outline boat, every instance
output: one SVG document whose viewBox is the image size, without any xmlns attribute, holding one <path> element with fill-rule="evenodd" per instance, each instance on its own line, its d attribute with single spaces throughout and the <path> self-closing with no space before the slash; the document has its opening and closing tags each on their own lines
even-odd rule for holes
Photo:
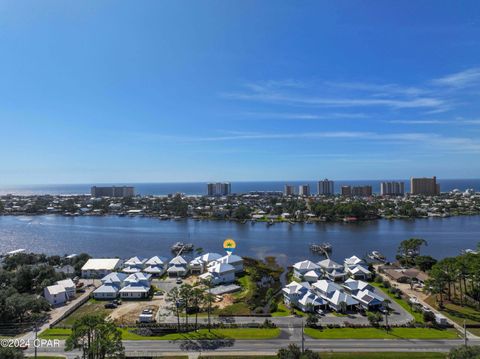
<svg viewBox="0 0 480 359">
<path fill-rule="evenodd" d="M 267 221 L 267 226 L 271 226 L 275 224 L 274 223 L 273 219 L 271 220 L 268 222 Z"/>
<path fill-rule="evenodd" d="M 322 242 L 324 243 L 316 244 L 311 244 L 310 246 L 310 250 L 317 253 L 324 253 L 324 254 L 328 253 L 332 251 L 332 246 L 331 244 L 327 242 Z"/>
<path fill-rule="evenodd" d="M 461 254 L 463 255 L 464 254 L 478 254 L 479 252 L 479 251 L 471 249 L 463 249 L 465 250 L 461 250 Z"/>
<path fill-rule="evenodd" d="M 193 251 L 194 247 L 195 246 L 191 243 L 176 242 L 171 248 L 171 251 L 178 254 L 178 253 L 183 252 L 189 252 Z"/>
<path fill-rule="evenodd" d="M 368 257 L 371 259 L 379 261 L 383 261 L 382 262 L 386 260 L 386 258 L 383 254 L 378 251 L 372 251 L 369 255 L 368 253 Z"/>
</svg>

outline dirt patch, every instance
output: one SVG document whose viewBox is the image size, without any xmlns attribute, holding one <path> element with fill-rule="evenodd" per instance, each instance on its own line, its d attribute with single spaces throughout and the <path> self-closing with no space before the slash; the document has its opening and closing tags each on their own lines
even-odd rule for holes
<svg viewBox="0 0 480 359">
<path fill-rule="evenodd" d="M 115 323 L 125 325 L 130 325 L 134 324 L 138 321 L 138 317 L 144 309 L 152 309 L 156 314 L 159 309 L 165 305 L 164 299 L 157 299 L 159 300 L 145 301 L 124 301 L 122 305 L 115 309 L 113 311 L 109 316 Z"/>
<path fill-rule="evenodd" d="M 215 303 L 215 306 L 218 306 L 219 309 L 222 309 L 233 304 L 234 304 L 234 298 L 232 294 L 225 294 L 222 296 L 222 300 L 218 302 Z"/>
</svg>

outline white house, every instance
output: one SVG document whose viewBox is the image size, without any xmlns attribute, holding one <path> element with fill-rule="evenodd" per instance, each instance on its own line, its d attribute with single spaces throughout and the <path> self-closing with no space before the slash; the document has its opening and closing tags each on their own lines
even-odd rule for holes
<svg viewBox="0 0 480 359">
<path fill-rule="evenodd" d="M 354 255 L 350 257 L 345 259 L 344 261 L 344 265 L 347 267 L 354 266 L 358 266 L 356 265 L 363 264 L 364 262 L 364 261 L 358 257 Z"/>
<path fill-rule="evenodd" d="M 211 280 L 212 284 L 215 285 L 235 282 L 235 269 L 232 265 L 225 263 L 220 263 L 218 262 L 208 268 L 208 272 L 200 275 L 200 279 Z"/>
<path fill-rule="evenodd" d="M 81 269 L 83 279 L 84 278 L 101 278 L 112 272 L 116 271 L 120 266 L 120 259 L 116 258 L 106 258 L 104 259 L 89 259 Z"/>
<path fill-rule="evenodd" d="M 369 310 L 377 309 L 383 306 L 384 300 L 382 297 L 367 289 L 362 290 L 356 292 L 356 293 L 352 295 L 353 298 L 359 302 L 359 303 L 364 309 Z"/>
<path fill-rule="evenodd" d="M 61 280 L 56 282 L 56 284 L 62 286 L 65 290 L 67 298 L 68 299 L 73 299 L 76 293 L 76 288 L 75 284 L 72 279 L 64 279 L 66 280 Z"/>
<path fill-rule="evenodd" d="M 351 278 L 361 280 L 367 280 L 371 278 L 372 274 L 366 267 L 360 264 L 358 265 L 353 266 L 349 267 L 346 267 L 346 272 Z"/>
<path fill-rule="evenodd" d="M 326 277 L 334 281 L 342 281 L 346 278 L 346 274 L 344 270 L 344 266 L 341 265 L 337 263 L 330 259 L 326 259 L 319 262 L 318 263 L 319 266 L 323 272 Z"/>
<path fill-rule="evenodd" d="M 126 286 L 119 290 L 120 297 L 123 299 L 134 299 L 147 298 L 149 294 L 150 288 L 150 286 L 147 286 L 141 283 L 133 283 L 133 284 L 126 285 Z"/>
<path fill-rule="evenodd" d="M 123 272 L 131 274 L 132 273 L 136 273 L 142 271 L 144 267 L 146 260 L 147 259 L 141 259 L 137 256 L 135 256 L 131 258 L 124 262 L 124 267 L 122 270 Z"/>
<path fill-rule="evenodd" d="M 187 262 L 182 256 L 175 256 L 169 263 L 169 267 L 167 270 L 168 275 L 172 277 L 183 277 L 188 273 Z"/>
<path fill-rule="evenodd" d="M 293 281 L 282 289 L 283 297 L 284 295 L 284 301 L 286 305 L 296 307 L 301 310 L 305 312 L 318 309 L 319 308 L 325 307 L 325 301 L 320 297 L 316 294 L 310 290 L 310 285 L 307 283 L 298 283 Z"/>
<path fill-rule="evenodd" d="M 243 272 L 243 260 L 244 259 L 239 256 L 231 254 L 232 255 L 227 255 L 220 258 L 214 262 L 211 263 L 213 263 L 218 262 L 232 265 L 235 269 L 235 273 L 239 273 Z"/>
<path fill-rule="evenodd" d="M 160 276 L 164 273 L 166 269 L 166 265 L 165 260 L 161 258 L 158 256 L 154 256 L 149 259 L 144 263 L 145 267 L 142 272 L 148 273 L 155 276 Z"/>
<path fill-rule="evenodd" d="M 312 283 L 316 282 L 321 278 L 321 274 L 317 273 L 319 272 L 313 270 L 306 272 L 303 276 L 303 280 L 308 281 L 306 282 Z"/>
<path fill-rule="evenodd" d="M 304 274 L 313 270 L 314 271 L 318 273 L 320 273 L 319 269 L 321 268 L 318 265 L 313 262 L 309 260 L 303 260 L 305 261 L 298 262 L 293 265 L 293 273 L 295 277 L 299 279 L 303 279 Z"/>
<path fill-rule="evenodd" d="M 109 279 L 105 281 L 104 281 L 102 285 L 94 291 L 92 295 L 96 299 L 101 300 L 106 299 L 111 300 L 117 298 L 118 294 L 119 291 L 121 287 L 120 286 L 115 284 Z"/>
<path fill-rule="evenodd" d="M 326 296 L 321 297 L 327 301 L 329 307 L 336 311 L 341 312 L 342 308 L 346 310 L 351 310 L 360 303 L 350 295 L 339 290 L 337 290 L 332 293 Z"/>
<path fill-rule="evenodd" d="M 57 306 L 65 304 L 67 301 L 67 294 L 65 289 L 62 285 L 55 284 L 44 288 L 44 296 L 48 303 L 53 306 Z"/>
<path fill-rule="evenodd" d="M 206 253 L 200 256 L 195 258 L 195 259 L 199 259 L 205 263 L 206 264 L 216 261 L 222 257 L 222 255 L 212 252 L 208 252 L 210 253 Z"/>
<path fill-rule="evenodd" d="M 195 258 L 189 262 L 188 267 L 191 273 L 193 273 L 200 274 L 204 272 L 205 268 L 205 262 L 198 258 Z"/>
</svg>

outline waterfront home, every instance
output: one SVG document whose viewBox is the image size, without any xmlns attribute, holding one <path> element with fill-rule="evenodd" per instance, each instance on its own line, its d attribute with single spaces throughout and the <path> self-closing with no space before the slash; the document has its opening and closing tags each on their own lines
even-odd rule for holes
<svg viewBox="0 0 480 359">
<path fill-rule="evenodd" d="M 345 280 L 346 276 L 346 274 L 344 270 L 344 266 L 341 265 L 337 263 L 332 260 L 327 258 L 327 259 L 321 261 L 317 263 L 320 268 L 326 277 L 334 281 L 341 281 Z"/>
<path fill-rule="evenodd" d="M 167 272 L 170 277 L 183 277 L 188 273 L 187 262 L 181 255 L 175 257 L 169 262 Z"/>
<path fill-rule="evenodd" d="M 134 284 L 135 283 L 139 283 L 149 287 L 150 283 L 151 275 L 140 272 L 136 273 L 134 273 L 128 276 L 124 281 L 124 285 Z"/>
<path fill-rule="evenodd" d="M 317 282 L 321 277 L 322 275 L 317 272 L 313 270 L 311 270 L 303 275 L 303 280 L 308 282 L 311 283 Z"/>
<path fill-rule="evenodd" d="M 44 296 L 48 303 L 52 306 L 58 306 L 62 305 L 66 303 L 68 298 L 67 293 L 64 287 L 60 285 L 56 284 L 44 288 Z"/>
<path fill-rule="evenodd" d="M 75 272 L 75 268 L 73 266 L 69 265 L 66 265 L 62 266 L 58 266 L 54 267 L 55 272 L 58 273 L 62 273 L 68 276 L 74 276 Z"/>
<path fill-rule="evenodd" d="M 68 299 L 73 299 L 76 293 L 76 288 L 75 284 L 72 279 L 64 279 L 66 280 L 61 280 L 56 282 L 56 284 L 62 286 L 65 290 L 67 298 Z"/>
<path fill-rule="evenodd" d="M 243 272 L 243 260 L 244 259 L 239 256 L 231 254 L 232 255 L 227 255 L 220 258 L 214 262 L 211 263 L 219 262 L 217 263 L 223 263 L 232 265 L 235 269 L 235 273 L 239 273 Z"/>
<path fill-rule="evenodd" d="M 144 267 L 146 260 L 147 259 L 140 259 L 139 257 L 135 256 L 131 258 L 124 262 L 124 268 L 121 270 L 126 273 L 136 273 L 142 271 Z"/>
<path fill-rule="evenodd" d="M 102 259 L 89 259 L 84 265 L 81 269 L 82 277 L 85 278 L 101 278 L 112 272 L 116 271 L 120 266 L 121 261 L 117 258 L 106 258 Z"/>
<path fill-rule="evenodd" d="M 109 283 L 110 283 L 119 287 L 121 287 L 126 278 L 129 276 L 128 274 L 119 272 L 112 272 L 101 279 L 102 284 Z"/>
<path fill-rule="evenodd" d="M 314 291 L 321 296 L 327 296 L 331 294 L 336 291 L 342 291 L 343 288 L 338 284 L 331 281 L 330 280 L 322 279 L 313 284 L 312 287 L 313 291 Z"/>
<path fill-rule="evenodd" d="M 156 276 L 160 276 L 164 273 L 166 269 L 166 265 L 165 260 L 164 260 L 158 256 L 154 256 L 149 259 L 144 263 L 145 267 L 143 270 L 143 272 Z"/>
<path fill-rule="evenodd" d="M 343 286 L 346 290 L 348 293 L 353 294 L 359 291 L 366 290 L 373 290 L 373 287 L 368 283 L 361 280 L 357 280 L 350 278 L 344 282 Z"/>
<path fill-rule="evenodd" d="M 204 272 L 205 268 L 205 262 L 198 258 L 195 258 L 189 262 L 188 267 L 191 273 L 194 274 L 200 274 Z"/>
<path fill-rule="evenodd" d="M 362 290 L 356 292 L 356 293 L 351 296 L 356 300 L 357 300 L 361 307 L 362 307 L 366 310 L 373 310 L 378 309 L 383 306 L 384 300 L 382 297 L 367 289 Z"/>
<path fill-rule="evenodd" d="M 294 277 L 299 278 L 297 279 L 303 280 L 303 276 L 308 272 L 313 271 L 317 272 L 319 275 L 320 271 L 320 267 L 316 264 L 313 262 L 309 260 L 303 260 L 305 261 L 298 262 L 293 265 L 293 273 Z"/>
<path fill-rule="evenodd" d="M 345 271 L 347 275 L 355 279 L 364 280 L 368 280 L 371 278 L 372 274 L 367 265 L 363 260 L 355 255 L 351 257 L 344 260 Z"/>
<path fill-rule="evenodd" d="M 215 264 L 209 267 L 207 272 L 199 276 L 200 279 L 205 280 L 209 280 L 214 285 L 224 284 L 231 283 L 235 281 L 235 274 L 236 270 L 231 264 L 225 263 L 216 262 Z"/>
<path fill-rule="evenodd" d="M 195 258 L 196 259 L 198 259 L 205 263 L 207 265 L 212 262 L 216 261 L 222 257 L 222 255 L 212 252 L 208 252 L 210 253 L 206 253 L 200 256 Z"/>
</svg>

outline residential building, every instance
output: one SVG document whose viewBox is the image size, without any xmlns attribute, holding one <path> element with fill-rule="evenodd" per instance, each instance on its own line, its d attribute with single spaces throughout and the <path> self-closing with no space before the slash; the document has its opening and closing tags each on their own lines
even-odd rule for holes
<svg viewBox="0 0 480 359">
<path fill-rule="evenodd" d="M 319 195 L 323 195 L 328 196 L 334 195 L 334 181 L 328 180 L 329 179 L 325 179 L 323 180 L 318 182 L 317 187 L 317 191 Z"/>
<path fill-rule="evenodd" d="M 135 188 L 132 186 L 91 186 L 91 193 L 92 197 L 98 198 L 103 197 L 133 197 L 135 194 Z"/>
<path fill-rule="evenodd" d="M 344 196 L 351 196 L 352 194 L 352 190 L 351 186 L 342 186 L 341 189 L 341 195 Z"/>
<path fill-rule="evenodd" d="M 56 284 L 44 288 L 44 296 L 48 303 L 52 306 L 58 306 L 62 305 L 66 303 L 68 299 L 66 290 L 63 286 Z"/>
<path fill-rule="evenodd" d="M 404 182 L 381 182 L 381 189 L 380 194 L 383 196 L 403 196 L 405 193 L 405 186 Z"/>
<path fill-rule="evenodd" d="M 299 309 L 304 312 L 313 311 L 320 309 L 324 309 L 327 303 L 319 296 L 312 291 L 310 285 L 307 283 L 300 283 L 293 281 L 282 289 L 285 304 L 291 307 L 295 307 Z"/>
<path fill-rule="evenodd" d="M 102 285 L 96 289 L 94 291 L 92 295 L 95 299 L 102 300 L 111 300 L 117 298 L 119 290 L 124 286 L 125 279 L 129 276 L 127 274 L 118 272 L 112 272 L 101 279 Z"/>
<path fill-rule="evenodd" d="M 239 256 L 232 254 L 220 258 L 214 262 L 211 263 L 224 263 L 232 265 L 235 269 L 235 273 L 239 273 L 243 272 L 244 267 L 243 266 L 243 258 Z"/>
<path fill-rule="evenodd" d="M 291 196 L 295 195 L 295 187 L 293 185 L 289 185 L 287 183 L 284 187 L 284 195 L 287 196 Z"/>
<path fill-rule="evenodd" d="M 106 258 L 104 259 L 89 259 L 81 269 L 82 277 L 85 278 L 101 278 L 112 272 L 116 271 L 120 266 L 121 261 L 117 258 Z"/>
<path fill-rule="evenodd" d="M 171 277 L 183 277 L 188 273 L 187 262 L 182 256 L 177 256 L 171 260 L 168 265 L 169 267 L 167 270 L 168 275 Z"/>
<path fill-rule="evenodd" d="M 303 260 L 305 261 L 298 262 L 293 265 L 293 273 L 294 277 L 299 278 L 297 279 L 303 280 L 305 274 L 311 271 L 318 273 L 316 274 L 320 274 L 320 269 L 319 265 L 318 265 L 313 262 L 309 260 Z"/>
<path fill-rule="evenodd" d="M 363 260 L 358 257 L 354 255 L 354 256 L 345 259 L 344 262 L 345 271 L 347 275 L 354 279 L 368 280 L 371 278 L 372 274 L 367 265 Z"/>
<path fill-rule="evenodd" d="M 324 274 L 325 277 L 330 279 L 333 281 L 343 281 L 346 277 L 346 273 L 343 266 L 327 258 L 327 259 L 321 261 L 317 263 L 320 268 Z"/>
<path fill-rule="evenodd" d="M 225 196 L 230 194 L 231 192 L 231 184 L 228 182 L 218 182 L 216 183 L 208 183 L 207 186 L 207 194 L 212 197 L 215 196 Z"/>
<path fill-rule="evenodd" d="M 372 186 L 368 185 L 364 185 L 366 186 L 356 186 L 352 187 L 351 194 L 356 197 L 368 197 L 372 196 Z"/>
<path fill-rule="evenodd" d="M 213 285 L 232 283 L 235 281 L 235 276 L 236 270 L 234 266 L 230 264 L 226 263 L 215 262 L 213 265 L 209 266 L 208 271 L 200 276 L 201 279 L 206 280 L 210 280 Z"/>
<path fill-rule="evenodd" d="M 126 273 L 136 273 L 142 271 L 144 267 L 146 260 L 147 259 L 140 259 L 139 257 L 135 256 L 131 258 L 124 262 L 124 268 L 121 270 Z"/>
<path fill-rule="evenodd" d="M 436 178 L 435 176 L 431 178 L 415 178 L 413 176 L 410 180 L 410 193 L 413 195 L 421 195 L 432 196 L 440 194 L 440 184 L 436 183 Z"/>
<path fill-rule="evenodd" d="M 166 264 L 164 259 L 158 256 L 153 256 L 144 263 L 145 267 L 143 270 L 143 272 L 150 274 L 154 276 L 160 276 L 165 272 L 166 268 Z"/>
<path fill-rule="evenodd" d="M 66 292 L 67 299 L 71 299 L 75 297 L 76 291 L 76 286 L 72 279 L 64 279 L 66 280 L 61 280 L 56 282 L 56 284 L 62 286 L 65 290 L 65 294 Z"/>
<path fill-rule="evenodd" d="M 299 196 L 310 196 L 310 186 L 307 184 L 303 185 L 300 185 L 299 188 Z"/>
<path fill-rule="evenodd" d="M 150 274 L 138 273 L 133 273 L 124 280 L 123 287 L 119 290 L 119 294 L 122 299 L 134 299 L 147 298 L 149 294 L 151 286 L 150 282 L 151 276 Z"/>
</svg>

